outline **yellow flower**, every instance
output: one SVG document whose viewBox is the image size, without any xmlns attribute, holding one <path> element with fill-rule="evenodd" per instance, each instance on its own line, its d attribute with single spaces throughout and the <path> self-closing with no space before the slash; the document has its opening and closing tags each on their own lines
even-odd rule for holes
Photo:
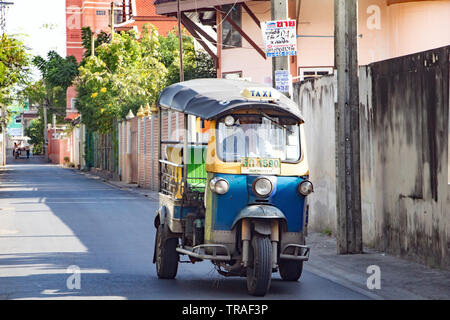
<svg viewBox="0 0 450 320">
<path fill-rule="evenodd" d="M 111 107 L 113 105 L 110 103 L 107 105 Z"/>
<path fill-rule="evenodd" d="M 104 109 L 105 108 L 101 108 L 100 110 L 102 114 L 104 110 Z"/>
<path fill-rule="evenodd" d="M 102 88 L 101 88 L 100 92 L 104 93 L 108 90 L 104 87 Z"/>
<path fill-rule="evenodd" d="M 95 92 L 91 94 L 91 98 L 93 98 L 97 97 L 98 94 L 99 93 Z"/>
</svg>

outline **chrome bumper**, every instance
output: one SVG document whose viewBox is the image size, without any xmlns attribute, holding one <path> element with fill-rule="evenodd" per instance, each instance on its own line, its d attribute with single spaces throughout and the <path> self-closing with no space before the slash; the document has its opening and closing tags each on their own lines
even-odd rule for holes
<svg viewBox="0 0 450 320">
<path fill-rule="evenodd" d="M 278 258 L 288 260 L 306 261 L 309 259 L 310 249 L 310 248 L 304 245 L 292 244 L 288 244 L 281 250 L 280 257 Z M 293 253 L 285 253 L 291 248 L 293 248 Z"/>
<path fill-rule="evenodd" d="M 199 259 L 206 260 L 204 259 L 222 261 L 227 261 L 231 260 L 231 255 L 228 248 L 226 246 L 218 244 L 204 244 L 193 247 L 185 247 L 181 248 L 181 247 L 176 248 L 176 252 L 183 254 Z M 220 252 L 221 251 L 225 250 L 226 254 L 217 254 L 218 248 Z M 212 254 L 206 254 L 205 249 L 212 250 Z"/>
</svg>

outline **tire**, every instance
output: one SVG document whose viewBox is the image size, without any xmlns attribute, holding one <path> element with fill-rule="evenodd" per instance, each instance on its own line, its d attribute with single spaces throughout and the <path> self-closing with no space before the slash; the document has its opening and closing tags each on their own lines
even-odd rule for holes
<svg viewBox="0 0 450 320">
<path fill-rule="evenodd" d="M 156 256 L 156 267 L 158 278 L 163 279 L 174 279 L 177 273 L 179 256 L 176 249 L 178 242 L 178 238 L 168 238 L 166 237 L 169 231 L 165 225 L 159 225 L 157 229 L 156 238 L 155 254 Z"/>
<path fill-rule="evenodd" d="M 279 271 L 282 279 L 286 281 L 296 281 L 301 277 L 303 266 L 303 261 L 287 260 L 279 262 Z"/>
<path fill-rule="evenodd" d="M 269 237 L 256 234 L 253 236 L 249 252 L 252 262 L 252 266 L 247 267 L 247 287 L 249 294 L 256 296 L 264 296 L 269 289 L 271 281 L 272 267 L 272 246 Z"/>
</svg>

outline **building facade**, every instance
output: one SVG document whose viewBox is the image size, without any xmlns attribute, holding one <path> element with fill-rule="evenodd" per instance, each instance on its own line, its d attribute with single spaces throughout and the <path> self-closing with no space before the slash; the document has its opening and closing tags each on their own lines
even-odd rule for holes
<svg viewBox="0 0 450 320">
<path fill-rule="evenodd" d="M 358 0 L 358 58 L 360 66 L 375 62 L 444 46 L 450 44 L 450 0 Z M 218 60 L 218 77 L 243 78 L 256 82 L 271 84 L 272 66 L 271 58 L 267 58 L 259 51 L 265 47 L 259 22 L 271 20 L 271 0 L 250 1 L 244 0 L 186 0 L 181 2 L 181 9 L 200 24 L 212 26 L 218 32 L 212 41 L 214 52 Z M 333 73 L 334 67 L 334 0 L 288 0 L 289 18 L 297 21 L 297 56 L 290 57 L 290 73 L 295 81 L 311 77 Z M 173 16 L 176 12 L 176 0 L 156 0 L 155 4 L 157 13 Z M 223 17 L 231 18 L 236 25 L 240 27 L 241 33 L 227 21 L 223 21 Z M 205 14 L 211 15 L 209 19 L 204 18 Z M 203 41 L 209 40 L 202 36 Z M 222 16 L 216 12 L 222 12 Z"/>
<path fill-rule="evenodd" d="M 82 45 L 82 28 L 86 27 L 90 27 L 93 32 L 98 33 L 102 31 L 109 33 L 111 29 L 110 23 L 111 17 L 111 1 L 99 0 L 66 0 L 66 55 L 73 55 L 79 63 L 83 58 L 84 49 Z M 154 5 L 151 0 L 114 0 L 114 28 L 115 32 L 126 31 L 133 29 L 140 33 L 144 24 L 151 23 L 157 28 L 160 34 L 166 34 L 176 26 L 176 18 L 161 16 L 156 14 Z M 74 87 L 70 87 L 67 92 L 67 114 L 70 119 L 74 118 L 77 112 L 75 107 L 76 101 L 76 93 Z"/>
</svg>

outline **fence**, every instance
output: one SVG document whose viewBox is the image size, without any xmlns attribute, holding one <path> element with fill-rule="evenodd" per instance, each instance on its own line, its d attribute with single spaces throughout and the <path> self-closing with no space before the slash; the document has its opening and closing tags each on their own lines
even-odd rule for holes
<svg viewBox="0 0 450 320">
<path fill-rule="evenodd" d="M 102 171 L 116 179 L 118 175 L 119 162 L 118 155 L 119 155 L 118 148 L 118 130 L 117 125 L 114 125 L 112 132 L 106 134 L 102 134 L 85 130 L 85 158 L 86 166 L 90 169 L 94 169 L 97 171 Z"/>
</svg>

